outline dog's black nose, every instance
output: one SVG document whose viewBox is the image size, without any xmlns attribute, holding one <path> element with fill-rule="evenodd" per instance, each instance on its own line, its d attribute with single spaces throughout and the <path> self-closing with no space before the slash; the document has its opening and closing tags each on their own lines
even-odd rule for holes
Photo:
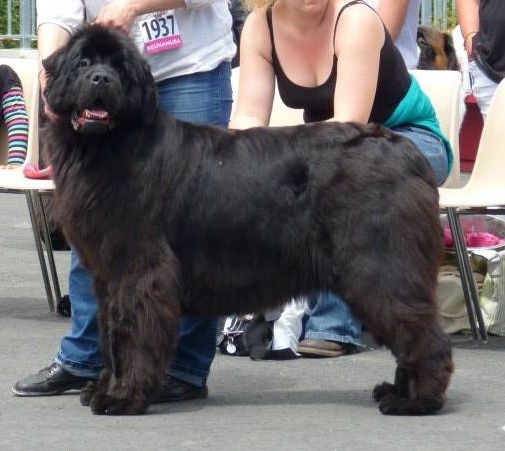
<svg viewBox="0 0 505 451">
<path fill-rule="evenodd" d="M 101 71 L 96 71 L 98 72 L 92 73 L 90 79 L 91 79 L 91 83 L 95 85 L 105 84 L 109 84 L 112 80 L 111 79 L 106 73 Z"/>
</svg>

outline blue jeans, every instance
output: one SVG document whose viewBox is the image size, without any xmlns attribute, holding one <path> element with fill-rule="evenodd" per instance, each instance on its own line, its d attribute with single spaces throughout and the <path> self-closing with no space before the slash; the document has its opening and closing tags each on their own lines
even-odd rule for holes
<svg viewBox="0 0 505 451">
<path fill-rule="evenodd" d="M 411 140 L 428 161 L 434 172 L 437 185 L 441 185 L 447 177 L 449 172 L 447 151 L 445 145 L 440 137 L 425 129 L 412 126 L 398 126 L 391 128 L 392 131 L 405 137 Z"/>
<path fill-rule="evenodd" d="M 350 310 L 341 297 L 329 292 L 320 292 L 309 298 L 309 304 L 310 310 L 305 325 L 304 339 L 325 340 L 354 345 L 358 346 L 362 346 L 361 340 L 362 330 L 361 322 L 354 318 L 351 314 Z"/>
<path fill-rule="evenodd" d="M 334 341 L 341 343 L 347 343 L 361 346 L 361 336 L 362 328 L 361 323 L 352 316 L 350 310 L 341 297 L 329 292 L 322 292 L 312 298 L 313 303 L 306 322 L 304 338 Z M 448 175 L 448 160 L 446 148 L 442 140 L 436 135 L 424 129 L 411 126 L 397 126 L 391 130 L 411 140 L 426 158 L 434 171 L 437 184 L 441 185 Z"/>
<path fill-rule="evenodd" d="M 231 113 L 232 95 L 230 80 L 231 69 L 229 63 L 223 63 L 212 71 L 171 78 L 159 83 L 160 106 L 174 116 L 187 121 L 217 125 L 227 127 Z M 93 378 L 97 376 L 102 367 L 102 361 L 99 349 L 98 330 L 96 318 L 98 307 L 93 291 L 91 276 L 80 264 L 77 254 L 72 249 L 69 282 L 69 294 L 71 301 L 71 329 L 61 341 L 60 350 L 55 359 L 66 370 L 75 375 Z M 179 339 L 175 356 L 166 373 L 196 386 L 204 386 L 215 354 L 215 343 L 217 319 L 192 316 L 181 317 L 179 328 Z"/>
</svg>

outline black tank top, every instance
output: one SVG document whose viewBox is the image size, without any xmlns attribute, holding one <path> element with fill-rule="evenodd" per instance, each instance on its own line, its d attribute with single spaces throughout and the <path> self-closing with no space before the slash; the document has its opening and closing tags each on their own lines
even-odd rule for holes
<svg viewBox="0 0 505 451">
<path fill-rule="evenodd" d="M 285 74 L 279 61 L 275 48 L 272 20 L 271 4 L 266 12 L 272 47 L 272 62 L 277 81 L 280 97 L 288 107 L 300 109 L 304 109 L 304 118 L 305 122 L 323 121 L 332 118 L 334 114 L 334 96 L 337 73 L 337 58 L 334 51 L 332 69 L 328 78 L 323 84 L 313 87 L 306 87 L 295 84 Z M 385 41 L 381 50 L 379 68 L 377 88 L 369 120 L 371 122 L 381 123 L 385 122 L 405 95 L 410 85 L 411 79 L 402 56 L 394 44 L 389 33 L 385 28 Z M 334 30 L 334 39 L 338 21 L 343 11 L 348 7 L 355 4 L 367 4 L 360 0 L 355 0 L 343 6 L 337 17 Z"/>
</svg>

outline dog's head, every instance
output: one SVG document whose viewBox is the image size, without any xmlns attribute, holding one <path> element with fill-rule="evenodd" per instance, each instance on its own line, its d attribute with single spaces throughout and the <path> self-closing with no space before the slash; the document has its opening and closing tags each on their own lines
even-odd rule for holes
<svg viewBox="0 0 505 451">
<path fill-rule="evenodd" d="M 89 25 L 72 36 L 67 44 L 42 62 L 48 78 L 44 94 L 49 107 L 65 122 L 72 126 L 79 133 L 106 133 L 118 126 L 122 128 L 149 124 L 153 119 L 157 106 L 157 97 L 155 84 L 148 65 L 128 36 L 114 30 L 95 25 Z"/>
<path fill-rule="evenodd" d="M 417 41 L 420 51 L 420 55 L 417 68 L 428 70 L 458 70 L 458 65 L 454 48 L 452 37 L 449 33 L 439 31 L 433 28 L 425 26 L 419 26 L 417 32 Z"/>
</svg>

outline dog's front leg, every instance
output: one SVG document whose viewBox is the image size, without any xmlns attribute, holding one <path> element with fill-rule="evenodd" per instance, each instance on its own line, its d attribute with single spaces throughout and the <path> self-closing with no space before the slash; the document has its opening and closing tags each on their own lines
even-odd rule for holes
<svg viewBox="0 0 505 451">
<path fill-rule="evenodd" d="M 99 381 L 91 401 L 91 408 L 94 413 L 103 413 L 113 415 L 132 415 L 141 414 L 145 412 L 153 395 L 157 392 L 163 381 L 167 359 L 171 357 L 174 348 L 180 308 L 176 278 L 171 265 L 160 265 L 158 259 L 155 264 L 149 265 L 144 262 L 142 271 L 131 271 L 128 276 L 117 281 L 117 289 L 113 290 L 108 304 L 107 323 L 103 328 L 108 333 L 102 339 L 104 346 L 108 346 L 108 357 L 105 361 L 105 367 L 102 377 L 111 376 L 106 388 Z"/>
</svg>

